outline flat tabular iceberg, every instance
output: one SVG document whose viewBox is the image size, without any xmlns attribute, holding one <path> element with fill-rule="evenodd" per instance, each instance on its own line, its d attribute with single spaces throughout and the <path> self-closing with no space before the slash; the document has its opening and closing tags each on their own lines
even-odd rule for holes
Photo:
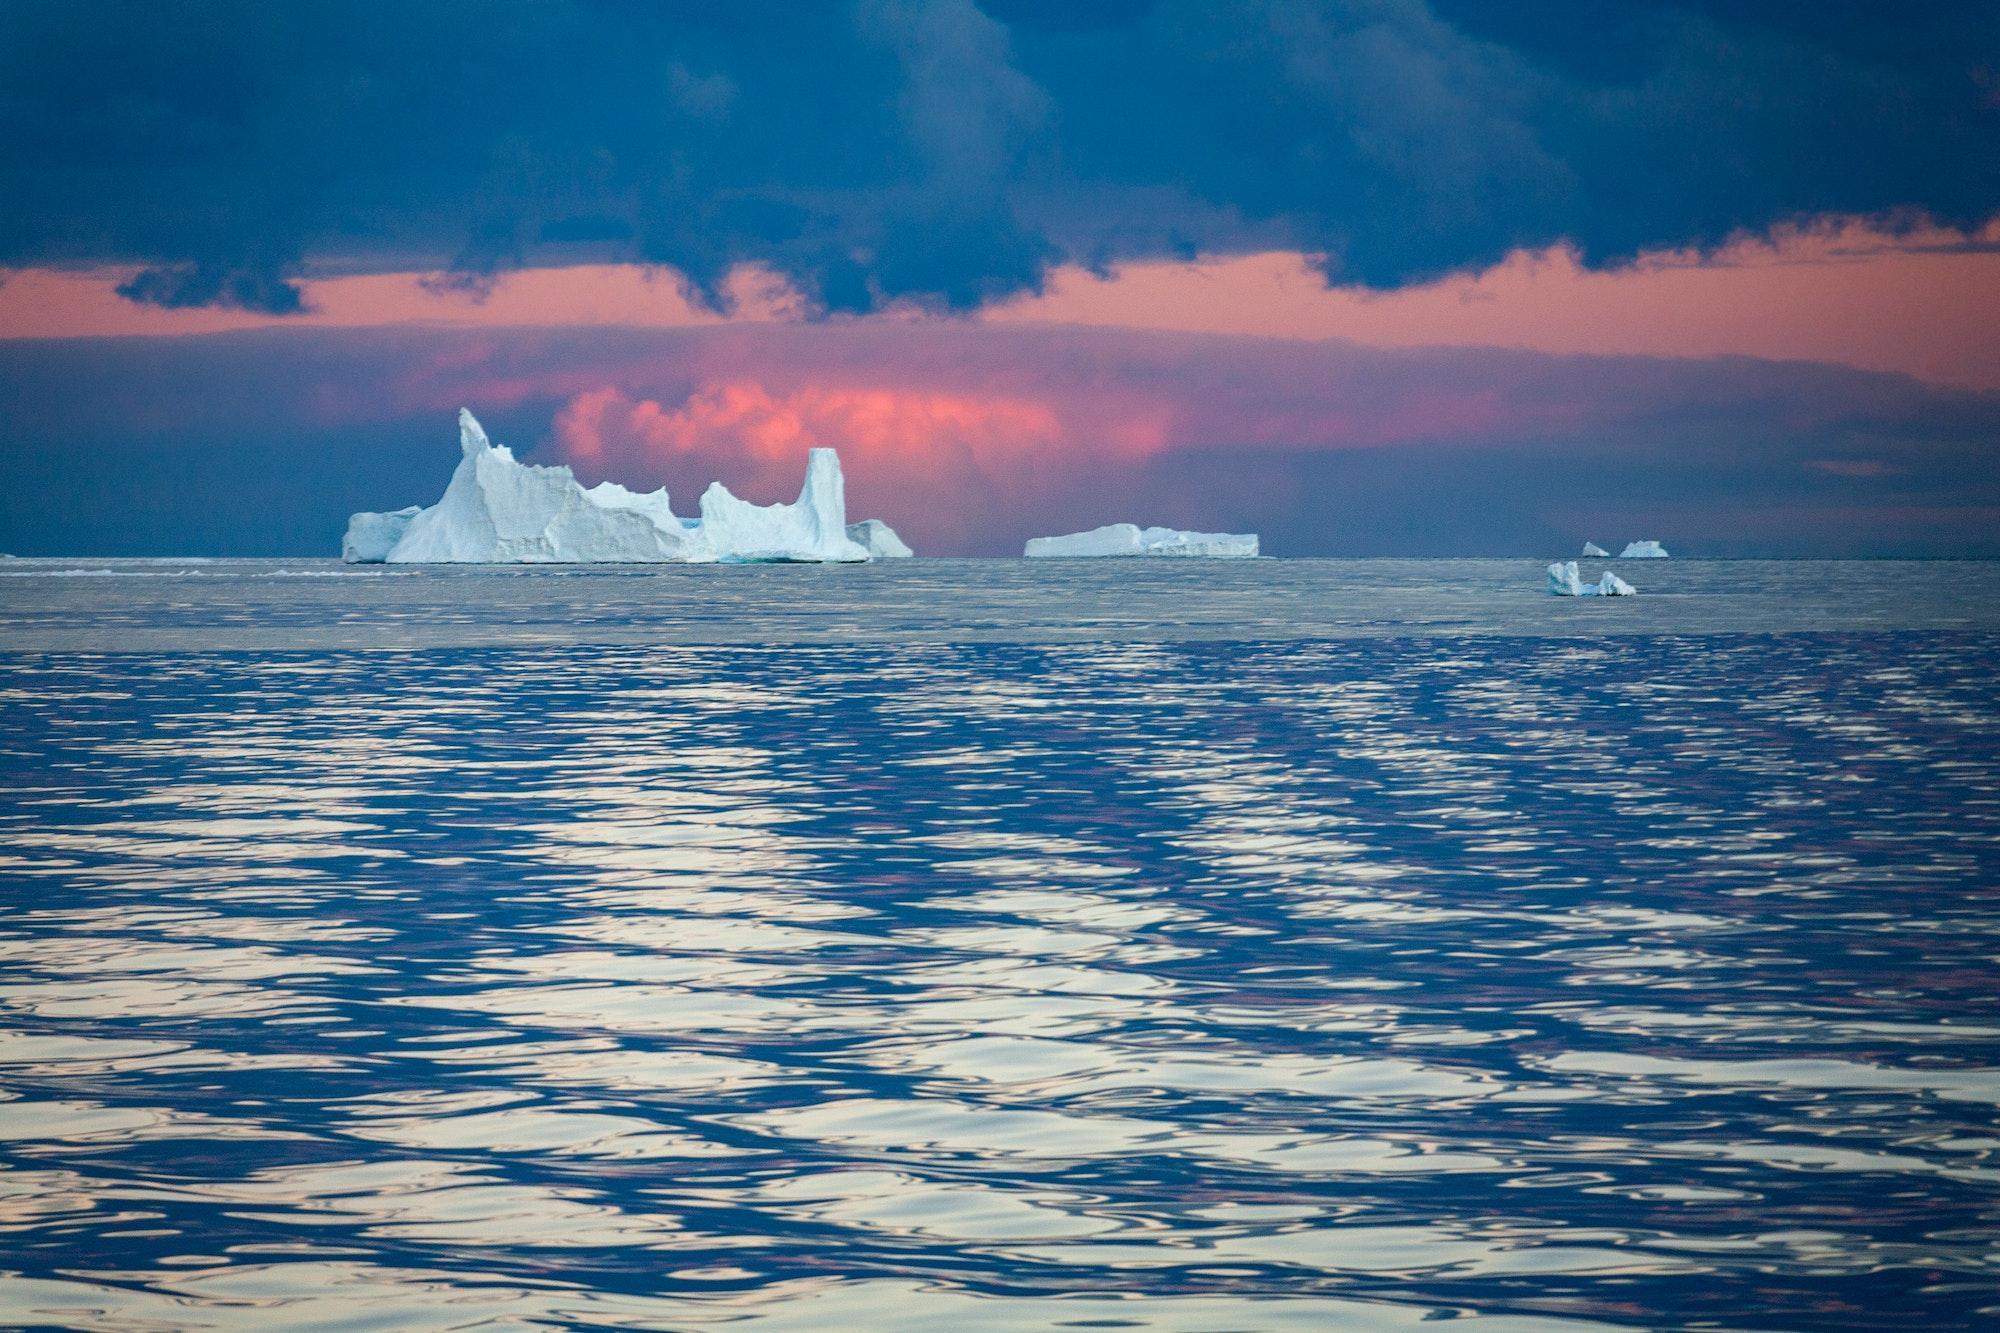
<svg viewBox="0 0 2000 1333">
<path fill-rule="evenodd" d="M 1668 558 L 1668 551 L 1656 540 L 1642 540 L 1629 543 L 1621 552 L 1619 558 Z"/>
<path fill-rule="evenodd" d="M 1561 596 L 1636 596 L 1636 589 L 1607 570 L 1597 584 L 1584 583 L 1581 579 L 1577 561 L 1551 563 L 1547 568 L 1549 594 Z"/>
<path fill-rule="evenodd" d="M 1608 556 L 1609 552 L 1592 542 L 1586 541 L 1581 552 L 1582 556 L 1588 558 L 1599 558 Z"/>
<path fill-rule="evenodd" d="M 638 494 L 611 482 L 585 489 L 568 468 L 520 464 L 506 447 L 493 445 L 470 412 L 462 409 L 459 418 L 462 457 L 441 500 L 426 508 L 352 515 L 343 544 L 343 559 L 353 562 L 426 563 L 565 563 L 761 561 L 866 561 L 872 547 L 850 538 L 845 516 L 844 485 L 836 452 L 823 447 L 810 450 L 805 484 L 796 503 L 761 506 L 742 501 L 717 482 L 702 495 L 700 520 L 677 518 L 664 490 Z M 879 530 L 872 544 L 903 546 L 886 524 L 870 520 Z"/>
<path fill-rule="evenodd" d="M 1201 533 L 1156 527 L 1142 529 L 1131 523 L 1118 523 L 1074 534 L 1030 539 L 1026 544 L 1024 555 L 1033 558 L 1080 557 L 1165 556 L 1227 558 L 1247 558 L 1259 555 L 1259 537 L 1254 534 Z"/>
</svg>

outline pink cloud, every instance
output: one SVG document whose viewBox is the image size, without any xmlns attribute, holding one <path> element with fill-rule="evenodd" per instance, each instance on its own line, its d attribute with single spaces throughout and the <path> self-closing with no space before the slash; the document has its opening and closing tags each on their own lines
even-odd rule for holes
<svg viewBox="0 0 2000 1333">
<path fill-rule="evenodd" d="M 579 460 L 596 460 L 620 449 L 639 448 L 651 453 L 703 454 L 721 450 L 748 458 L 792 461 L 813 444 L 836 446 L 857 457 L 887 451 L 904 463 L 917 456 L 946 452 L 985 456 L 1051 447 L 1062 439 L 1062 426 L 1047 403 L 1001 396 L 877 387 L 810 386 L 775 393 L 754 379 L 707 383 L 673 409 L 653 400 L 633 401 L 615 388 L 603 387 L 576 396 L 557 417 L 557 435 L 567 455 Z"/>
<path fill-rule="evenodd" d="M 685 510 L 692 511 L 698 487 L 718 479 L 759 502 L 791 497 L 799 483 L 807 449 L 822 445 L 840 449 L 855 514 L 884 512 L 913 527 L 912 539 L 935 539 L 925 516 L 964 510 L 968 497 L 984 494 L 1008 503 L 1034 499 L 1080 462 L 1067 452 L 1072 432 L 1049 401 L 994 392 L 873 384 L 808 383 L 779 387 L 749 377 L 705 381 L 677 403 L 638 397 L 608 384 L 574 395 L 557 413 L 554 425 L 556 452 L 587 478 L 667 484 Z"/>
<path fill-rule="evenodd" d="M 1813 470 L 1830 475 L 1852 478 L 1877 478 L 1897 475 L 1902 469 L 1892 464 L 1878 460 L 1866 459 L 1815 459 L 1807 461 L 1807 466 Z"/>
</svg>

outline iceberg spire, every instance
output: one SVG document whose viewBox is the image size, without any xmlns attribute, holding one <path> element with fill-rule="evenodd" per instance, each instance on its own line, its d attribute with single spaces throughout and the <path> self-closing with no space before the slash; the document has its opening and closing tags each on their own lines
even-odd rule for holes
<svg viewBox="0 0 2000 1333">
<path fill-rule="evenodd" d="M 869 550 L 848 536 L 845 514 L 844 481 L 836 450 L 817 446 L 809 451 L 806 475 L 798 499 L 790 504 L 757 505 L 740 499 L 720 482 L 712 483 L 700 498 L 701 528 L 719 559 L 735 561 L 797 560 L 847 562 L 869 560 Z"/>
<path fill-rule="evenodd" d="M 458 416 L 461 447 L 464 457 L 471 458 L 491 448 L 491 443 L 483 428 L 468 408 L 461 407 Z"/>
</svg>

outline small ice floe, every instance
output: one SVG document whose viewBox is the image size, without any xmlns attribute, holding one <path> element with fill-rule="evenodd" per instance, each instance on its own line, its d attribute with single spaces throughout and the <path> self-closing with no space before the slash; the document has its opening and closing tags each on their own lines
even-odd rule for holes
<svg viewBox="0 0 2000 1333">
<path fill-rule="evenodd" d="M 1551 595 L 1580 597 L 1589 596 L 1636 596 L 1636 589 L 1609 571 L 1605 572 L 1599 582 L 1593 584 L 1582 581 L 1577 561 L 1556 562 L 1548 565 L 1548 590 Z"/>
<path fill-rule="evenodd" d="M 1030 539 L 1025 545 L 1024 556 L 1032 558 L 1095 557 L 1170 557 L 1253 558 L 1259 554 L 1259 537 L 1255 534 L 1204 533 L 1157 527 L 1140 528 L 1132 523 L 1117 523 L 1078 533 Z"/>
<path fill-rule="evenodd" d="M 1592 542 L 1586 541 L 1582 549 L 1581 555 L 1586 558 L 1597 558 L 1608 557 L 1609 552 Z"/>
<path fill-rule="evenodd" d="M 1668 558 L 1669 552 L 1657 540 L 1641 540 L 1629 543 L 1621 552 L 1619 558 L 1628 559 L 1648 558 L 1653 559 Z"/>
</svg>

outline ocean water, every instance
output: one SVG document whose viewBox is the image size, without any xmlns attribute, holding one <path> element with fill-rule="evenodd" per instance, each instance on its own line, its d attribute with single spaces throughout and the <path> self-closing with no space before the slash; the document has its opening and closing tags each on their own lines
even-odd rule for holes
<svg viewBox="0 0 2000 1333">
<path fill-rule="evenodd" d="M 2000 1318 L 2000 573 L 1994 565 L 1629 563 L 1638 599 L 1576 603 L 1540 593 L 1540 562 L 920 563 L 854 569 L 410 571 L 303 562 L 4 562 L 0 582 L 0 1324 L 106 1328 L 1375 1329 L 1457 1317 L 1488 1327 L 1977 1328 Z"/>
</svg>

